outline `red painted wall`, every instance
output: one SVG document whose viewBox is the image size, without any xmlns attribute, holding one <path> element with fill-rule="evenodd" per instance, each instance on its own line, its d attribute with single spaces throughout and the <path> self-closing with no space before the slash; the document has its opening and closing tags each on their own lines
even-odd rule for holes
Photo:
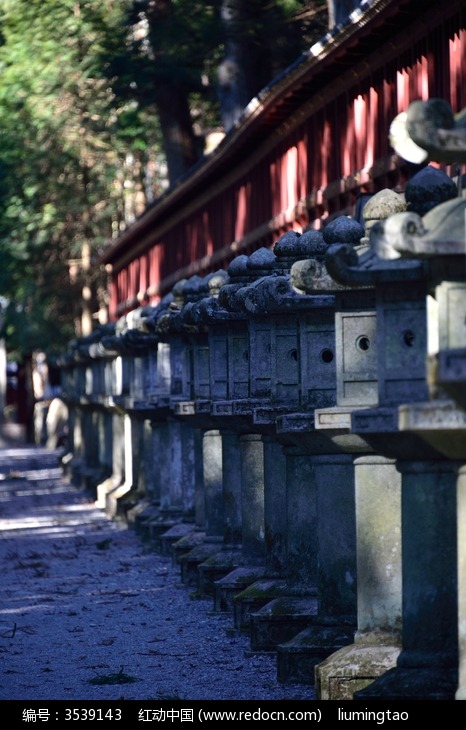
<svg viewBox="0 0 466 730">
<path fill-rule="evenodd" d="M 176 279 L 196 273 L 201 275 L 225 266 L 238 253 L 248 253 L 261 246 L 270 246 L 285 231 L 293 227 L 298 230 L 309 224 L 318 229 L 332 215 L 353 212 L 357 195 L 362 192 L 373 192 L 385 187 L 402 186 L 406 179 L 407 166 L 395 156 L 388 143 L 388 130 L 392 119 L 415 99 L 436 96 L 448 99 L 455 112 L 466 106 L 466 32 L 462 13 L 446 21 L 440 21 L 402 53 L 391 48 L 383 49 L 352 77 L 351 68 L 342 64 L 342 69 L 353 80 L 304 116 L 303 121 L 281 135 L 264 156 L 248 165 L 248 159 L 240 160 L 245 172 L 225 186 L 213 185 L 201 205 L 186 212 L 183 205 L 176 213 L 162 235 L 154 238 L 143 252 L 122 265 L 114 261 L 110 284 L 111 318 L 117 317 L 141 303 L 154 303 L 170 289 Z"/>
</svg>

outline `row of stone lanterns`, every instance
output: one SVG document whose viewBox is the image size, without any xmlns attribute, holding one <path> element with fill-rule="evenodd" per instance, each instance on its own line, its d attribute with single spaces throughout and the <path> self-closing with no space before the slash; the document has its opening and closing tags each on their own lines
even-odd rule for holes
<svg viewBox="0 0 466 730">
<path fill-rule="evenodd" d="M 185 583 L 212 597 L 215 610 L 232 612 L 233 630 L 250 632 L 251 651 L 276 652 L 278 678 L 283 682 L 316 683 L 321 699 L 418 698 L 448 699 L 462 696 L 465 670 L 457 648 L 465 648 L 461 616 L 465 606 L 463 539 L 459 517 L 464 511 L 464 363 L 466 359 L 465 304 L 464 201 L 445 174 L 428 166 L 409 183 L 405 198 L 387 190 L 375 195 L 364 208 L 366 228 L 346 216 L 335 219 L 321 232 L 285 233 L 273 247 L 234 259 L 227 270 L 179 282 L 158 306 L 143 308 L 75 343 L 62 364 L 64 392 L 70 411 L 70 454 L 66 465 L 75 480 L 95 490 L 100 503 L 112 514 L 124 514 L 156 548 L 173 554 Z"/>
</svg>

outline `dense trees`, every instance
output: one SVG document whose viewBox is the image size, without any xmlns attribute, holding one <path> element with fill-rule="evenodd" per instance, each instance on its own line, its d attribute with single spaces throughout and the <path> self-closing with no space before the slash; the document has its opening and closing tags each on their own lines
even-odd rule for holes
<svg viewBox="0 0 466 730">
<path fill-rule="evenodd" d="M 217 19 L 214 6 L 210 3 L 181 0 L 131 0 L 123 3 L 123 18 L 113 22 L 104 39 L 106 51 L 100 59 L 117 99 L 137 105 L 137 109 L 150 113 L 158 118 L 169 178 L 172 183 L 197 160 L 202 152 L 202 143 L 199 123 L 196 133 L 194 125 L 196 119 L 202 123 L 209 114 L 214 125 L 218 117 L 213 104 L 214 100 L 209 88 L 209 65 L 214 63 L 218 39 L 216 35 Z"/>
<path fill-rule="evenodd" d="M 90 327 L 89 313 L 97 307 L 90 294 L 103 289 L 88 265 L 90 255 L 116 232 L 138 202 L 134 194 L 129 207 L 126 202 L 127 190 L 142 188 L 142 166 L 134 162 L 152 145 L 156 146 L 157 125 L 149 119 L 142 122 L 130 105 L 120 106 L 98 62 L 102 39 L 107 29 L 106 18 L 114 5 L 113 1 L 79 2 L 71 0 L 3 0 L 0 17 L 0 136 L 0 246 L 3 265 L 0 270 L 0 292 L 4 300 L 6 337 L 9 348 L 20 353 L 39 348 L 63 348 L 82 322 L 85 329 Z M 140 213 L 146 201 L 144 195 L 138 208 Z M 84 303 L 84 319 L 81 315 L 81 299 Z"/>
<path fill-rule="evenodd" d="M 326 0 L 63 0 L 1 0 L 0 15 L 0 292 L 9 349 L 19 353 L 40 349 L 64 349 L 70 336 L 90 331 L 92 312 L 98 310 L 98 298 L 105 299 L 105 281 L 91 264 L 92 256 L 169 184 L 175 183 L 203 153 L 205 138 L 211 130 L 232 128 L 248 101 L 326 30 L 329 15 Z"/>
<path fill-rule="evenodd" d="M 172 183 L 189 168 L 202 152 L 205 135 L 214 127 L 220 126 L 229 131 L 249 101 L 326 29 L 327 13 L 325 0 L 213 0 L 205 3 L 194 0 L 132 0 L 126 4 L 125 22 L 116 24 L 107 36 L 107 51 L 104 64 L 117 97 L 134 100 L 140 108 L 152 108 L 158 117 L 167 161 L 169 179 Z"/>
</svg>

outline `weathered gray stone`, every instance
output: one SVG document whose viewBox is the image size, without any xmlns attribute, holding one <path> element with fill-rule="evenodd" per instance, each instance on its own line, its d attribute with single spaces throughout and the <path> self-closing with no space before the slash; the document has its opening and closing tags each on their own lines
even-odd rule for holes
<svg viewBox="0 0 466 730">
<path fill-rule="evenodd" d="M 409 136 L 417 145 L 426 151 L 429 159 L 439 162 L 462 162 L 466 160 L 466 122 L 464 110 L 455 116 L 450 105 L 444 99 L 432 98 L 425 101 L 419 100 L 412 102 L 408 108 L 406 116 L 406 129 Z"/>
<path fill-rule="evenodd" d="M 354 698 L 364 700 L 376 697 L 382 699 L 454 699 L 457 686 L 458 654 L 457 605 L 456 485 L 458 464 L 454 462 L 399 462 L 397 467 L 402 477 L 402 578 L 403 614 L 402 621 L 403 647 L 395 667 L 366 688 L 356 693 Z"/>
<path fill-rule="evenodd" d="M 466 532 L 463 527 L 466 523 L 466 468 L 464 465 L 458 470 L 457 491 L 457 513 L 458 535 L 458 629 L 459 651 L 459 677 L 458 688 L 456 692 L 455 699 L 460 700 L 466 699 Z"/>
<path fill-rule="evenodd" d="M 365 234 L 365 229 L 355 220 L 348 216 L 339 216 L 324 227 L 323 232 L 323 238 L 326 244 L 331 245 L 331 244 L 346 243 L 358 246 Z"/>
<path fill-rule="evenodd" d="M 287 461 L 281 445 L 270 436 L 263 436 L 264 468 L 264 501 L 265 551 L 265 575 L 271 577 L 284 578 L 286 574 L 287 542 L 288 527 L 287 512 L 287 498 L 286 477 Z"/>
<path fill-rule="evenodd" d="M 220 432 L 212 430 L 204 433 L 203 442 L 203 457 L 204 479 L 205 503 L 205 525 L 206 535 L 208 539 L 214 539 L 220 542 L 223 540 L 223 494 L 222 471 L 222 440 Z"/>
<path fill-rule="evenodd" d="M 224 519 L 223 531 L 224 539 L 224 544 L 227 549 L 236 548 L 240 549 L 242 542 L 242 495 L 240 473 L 241 456 L 238 435 L 233 431 L 222 431 L 222 465 L 223 485 Z"/>
<path fill-rule="evenodd" d="M 384 220 L 396 213 L 402 212 L 406 210 L 406 203 L 402 196 L 390 189 L 383 189 L 372 196 L 363 208 L 363 217 L 365 221 L 365 227 L 366 233 L 369 233 L 374 224 Z M 338 241 L 341 243 L 344 241 Z"/>
<path fill-rule="evenodd" d="M 428 165 L 411 178 L 406 185 L 405 196 L 408 210 L 418 213 L 421 217 L 434 207 L 458 196 L 458 189 L 455 183 L 444 171 Z"/>
<path fill-rule="evenodd" d="M 370 242 L 379 257 L 389 259 L 403 257 L 432 257 L 440 254 L 447 255 L 464 255 L 466 198 L 455 198 L 439 205 L 432 209 L 421 218 L 418 214 L 408 212 L 395 214 L 383 223 L 378 225 L 371 230 Z"/>
<path fill-rule="evenodd" d="M 240 436 L 241 462 L 242 506 L 242 517 L 243 533 L 242 538 L 243 554 L 250 563 L 263 564 L 265 553 L 264 494 L 264 471 L 263 444 L 259 434 L 246 434 Z"/>
<path fill-rule="evenodd" d="M 371 455 L 355 459 L 357 556 L 358 628 L 354 643 L 341 649 L 316 667 L 316 687 L 321 700 L 352 699 L 353 692 L 361 689 L 395 665 L 401 648 L 401 618 L 402 612 L 401 563 L 401 479 L 395 468 L 394 461 Z"/>
</svg>

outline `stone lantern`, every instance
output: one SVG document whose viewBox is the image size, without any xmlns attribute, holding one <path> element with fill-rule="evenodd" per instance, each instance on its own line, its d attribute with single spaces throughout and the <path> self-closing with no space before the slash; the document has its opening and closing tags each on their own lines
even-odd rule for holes
<svg viewBox="0 0 466 730">
<path fill-rule="evenodd" d="M 201 301 L 197 307 L 196 318 L 208 332 L 210 379 L 211 415 L 222 441 L 222 482 L 224 513 L 222 550 L 199 566 L 202 582 L 212 584 L 215 598 L 215 606 L 220 610 L 231 606 L 231 595 L 263 572 L 264 548 L 264 475 L 263 448 L 261 437 L 252 426 L 250 393 L 250 360 L 248 326 L 248 317 L 240 308 L 236 299 L 238 292 L 257 275 L 248 267 L 250 257 L 238 256 L 229 266 L 227 272 L 228 279 L 210 296 Z M 270 251 L 263 249 L 252 255 L 260 267 L 274 258 Z"/>
<path fill-rule="evenodd" d="M 106 350 L 102 345 L 102 339 L 112 331 L 112 326 L 106 327 L 101 326 L 87 337 L 76 341 L 74 347 L 75 372 L 73 388 L 75 405 L 71 419 L 72 439 L 76 454 L 81 452 L 81 459 L 73 459 L 74 464 L 78 463 L 79 480 L 82 480 L 86 487 L 92 490 L 98 489 L 98 483 L 112 471 L 111 448 L 111 428 L 107 414 L 105 400 L 105 370 L 108 355 Z"/>
<path fill-rule="evenodd" d="M 358 632 L 354 646 L 343 649 L 317 667 L 316 674 L 320 695 L 329 699 L 330 687 L 336 688 L 340 677 L 345 677 L 343 685 L 358 690 L 358 682 L 366 683 L 371 673 L 382 673 L 392 663 L 404 664 L 406 653 L 395 648 L 407 631 L 402 625 L 405 613 L 401 604 L 401 580 L 404 596 L 411 594 L 414 586 L 407 587 L 406 576 L 409 572 L 409 554 L 418 538 L 410 527 L 407 535 L 402 535 L 401 512 L 409 502 L 408 495 L 424 501 L 423 487 L 431 494 L 433 481 L 440 485 L 439 494 L 448 493 L 452 470 L 451 465 L 446 463 L 438 449 L 428 447 L 417 434 L 400 431 L 398 420 L 399 405 L 406 400 L 422 402 L 427 396 L 426 367 L 427 322 L 426 307 L 426 265 L 419 261 L 411 260 L 385 261 L 377 256 L 377 250 L 390 249 L 390 236 L 396 229 L 396 221 L 410 221 L 415 213 L 399 212 L 374 227 L 370 235 L 371 249 L 359 256 L 342 245 L 328 251 L 328 269 L 337 280 L 357 286 L 372 282 L 376 290 L 377 332 L 378 406 L 351 413 L 352 431 L 364 437 L 377 454 L 394 460 L 401 491 L 394 477 L 379 495 L 375 488 L 377 471 L 370 456 L 355 461 L 356 475 L 358 544 Z M 433 205 L 439 196 L 451 197 L 451 183 L 442 172 L 426 170 L 411 180 L 405 193 L 412 210 L 417 206 Z M 357 697 L 375 696 L 386 680 L 382 678 L 366 690 L 357 691 Z M 392 566 L 383 581 L 373 581 L 373 569 L 378 564 Z M 377 521 L 376 512 L 369 516 L 370 494 L 381 518 Z M 368 547 L 369 524 L 380 525 L 371 537 L 371 551 Z M 436 530 L 424 528 L 426 546 Z M 403 570 L 400 563 L 399 545 L 403 538 Z M 407 697 L 412 688 L 404 675 Z M 398 569 L 393 559 L 393 549 L 398 553 Z M 439 512 L 445 498 L 439 496 Z M 386 676 L 391 677 L 394 670 L 389 670 Z M 391 492 L 391 508 L 387 501 Z"/>
<path fill-rule="evenodd" d="M 269 614 L 270 625 L 275 622 L 274 616 L 287 617 L 288 626 L 282 633 L 278 630 L 277 658 L 279 679 L 284 682 L 302 681 L 313 684 L 313 666 L 331 652 L 352 640 L 355 622 L 355 580 L 354 473 L 352 459 L 331 436 L 316 429 L 314 417 L 316 407 L 332 407 L 337 398 L 337 352 L 335 336 L 336 296 L 339 287 L 326 276 L 323 260 L 330 241 L 320 234 L 320 245 L 309 259 L 295 262 L 291 269 L 294 287 L 293 296 L 288 295 L 288 306 L 299 323 L 299 398 L 288 411 L 277 416 L 276 423 L 277 438 L 284 444 L 287 464 L 286 478 L 288 523 L 287 580 L 283 598 L 277 597 L 254 616 L 253 621 L 258 624 Z M 358 243 L 365 230 L 355 222 L 345 218 L 328 228 L 327 237 L 336 227 Z M 326 281 L 325 286 L 306 286 L 304 279 L 308 276 L 313 280 Z M 337 534 L 330 526 L 338 523 L 338 543 L 331 538 Z M 368 448 L 365 442 L 359 442 L 358 449 Z"/>
<path fill-rule="evenodd" d="M 190 358 L 191 390 L 190 399 L 176 401 L 174 412 L 185 426 L 190 428 L 199 441 L 202 457 L 203 483 L 204 540 L 179 558 L 185 582 L 196 584 L 200 593 L 206 594 L 212 591 L 210 571 L 203 567 L 210 558 L 214 559 L 221 548 L 224 534 L 225 511 L 226 505 L 224 498 L 223 484 L 222 437 L 215 418 L 211 415 L 211 380 L 210 367 L 211 361 L 208 334 L 199 312 L 204 300 L 217 297 L 220 288 L 227 278 L 226 272 L 218 271 L 203 278 L 193 277 L 184 288 L 184 303 L 179 314 Z M 175 543 L 174 548 L 179 551 L 180 545 Z M 183 548 L 188 542 L 184 539 Z"/>
<path fill-rule="evenodd" d="M 130 392 L 132 382 L 133 368 L 131 349 L 126 346 L 122 335 L 127 327 L 126 319 L 122 318 L 115 326 L 114 330 L 102 334 L 100 341 L 91 346 L 92 356 L 99 362 L 98 377 L 94 380 L 98 382 L 100 406 L 105 408 L 107 429 L 111 431 L 111 442 L 112 464 L 111 475 L 97 485 L 97 502 L 112 515 L 119 509 L 127 495 L 136 486 L 134 466 L 138 470 L 140 454 L 135 452 L 133 441 L 134 432 L 129 411 L 132 407 Z M 114 379 L 116 361 L 121 365 L 120 373 L 122 377 L 119 381 Z M 112 377 L 109 377 L 110 369 Z"/>
<path fill-rule="evenodd" d="M 308 455 L 296 447 L 294 439 L 297 424 L 309 423 L 316 405 L 330 405 L 335 399 L 334 296 L 329 293 L 307 296 L 297 294 L 290 285 L 289 271 L 294 262 L 311 258 L 318 266 L 327 246 L 320 232 L 310 231 L 300 236 L 292 231 L 286 234 L 274 245 L 275 271 L 258 279 L 239 293 L 242 307 L 250 315 L 250 342 L 251 364 L 256 382 L 253 405 L 253 424 L 264 437 L 283 448 L 284 465 L 281 493 L 285 495 L 284 510 L 286 516 L 285 539 L 278 580 L 264 579 L 253 584 L 235 599 L 237 603 L 250 601 L 252 606 L 250 633 L 252 650 L 270 651 L 315 621 L 316 605 L 316 511 L 313 468 Z M 327 439 L 319 434 L 320 449 Z M 333 449 L 327 446 L 323 453 Z"/>
<path fill-rule="evenodd" d="M 422 438 L 430 453 L 430 461 L 401 459 L 398 466 L 403 478 L 403 648 L 395 667 L 357 695 L 362 699 L 380 697 L 450 699 L 463 697 L 465 682 L 462 619 L 465 604 L 462 567 L 464 563 L 463 514 L 464 470 L 466 423 L 464 411 L 448 398 L 439 364 L 447 362 L 450 342 L 457 353 L 460 349 L 466 306 L 463 283 L 465 262 L 464 248 L 466 200 L 458 198 L 440 204 L 421 217 L 414 212 L 391 218 L 374 234 L 373 243 L 376 252 L 395 266 L 406 260 L 422 264 L 425 269 L 425 292 L 428 303 L 428 378 L 431 400 L 408 401 L 398 407 L 398 424 L 401 438 Z M 459 689 L 457 677 L 458 661 L 460 669 Z"/>
<path fill-rule="evenodd" d="M 192 427 L 178 419 L 176 411 L 177 405 L 181 402 L 190 400 L 192 395 L 191 354 L 180 313 L 185 302 L 185 289 L 189 285 L 185 279 L 175 285 L 173 289 L 147 317 L 145 325 L 157 338 L 156 361 L 148 399 L 151 405 L 150 416 L 152 450 L 156 454 L 157 490 L 160 498 L 157 513 L 147 524 L 151 540 L 158 546 L 163 547 L 163 537 L 172 528 L 176 528 L 178 537 L 190 531 L 201 527 L 203 516 L 198 511 L 199 492 L 202 488 L 202 478 L 200 466 L 200 444 Z M 180 523 L 184 525 L 182 529 L 177 528 Z"/>
<path fill-rule="evenodd" d="M 358 552 L 358 605 L 356 605 L 356 536 L 363 529 L 367 538 L 374 541 L 374 547 L 379 538 L 368 529 L 373 519 L 369 513 L 356 513 L 367 500 L 361 494 L 370 486 L 364 479 L 365 472 L 370 470 L 372 488 L 382 500 L 377 504 L 387 511 L 387 518 L 396 513 L 399 502 L 399 483 L 393 459 L 377 454 L 366 436 L 352 431 L 352 412 L 378 404 L 377 334 L 376 295 L 373 282 L 367 280 L 354 286 L 338 282 L 330 275 L 324 264 L 301 262 L 292 267 L 292 278 L 295 288 L 308 294 L 334 293 L 335 299 L 335 333 L 336 393 L 335 406 L 314 409 L 312 425 L 295 434 L 296 441 L 315 463 L 317 502 L 321 510 L 318 531 L 319 554 L 323 554 L 325 569 L 318 584 L 318 609 L 314 627 L 298 634 L 294 639 L 278 647 L 279 676 L 284 680 L 296 679 L 313 683 L 315 666 L 340 647 L 351 644 L 356 627 L 356 607 L 360 614 L 361 565 Z M 342 216 L 328 224 L 322 233 L 331 249 L 341 243 L 348 255 L 367 256 L 368 248 L 360 229 L 352 220 Z M 404 202 L 390 191 L 388 197 L 374 196 L 364 211 L 369 228 L 376 219 L 388 215 L 391 210 L 404 208 Z M 396 603 L 400 596 L 398 572 L 390 586 L 381 588 L 383 608 L 389 612 L 394 631 L 390 633 L 391 640 L 399 625 L 401 609 Z M 348 662 L 340 674 L 346 674 L 340 681 L 338 669 L 331 688 L 336 689 L 334 698 L 341 699 L 358 687 L 362 673 Z M 379 666 L 372 669 L 376 676 L 393 664 L 399 649 L 393 639 L 389 649 L 383 649 Z M 400 539 L 389 529 L 390 540 L 387 548 L 395 562 L 400 550 Z M 339 535 L 340 525 L 345 526 L 347 549 L 340 554 L 348 567 L 344 572 L 339 554 L 345 543 L 331 537 Z M 279 428 L 294 428 L 291 416 L 288 424 L 280 422 Z M 318 678 L 319 692 L 327 699 L 326 690 Z M 348 574 L 353 576 L 352 592 L 345 581 Z M 339 526 L 331 529 L 337 513 Z M 372 615 L 371 620 L 375 628 L 378 618 Z M 386 556 L 378 554 L 381 565 Z M 297 414 L 295 424 L 299 425 L 301 419 Z M 343 632 L 346 613 L 347 631 Z M 377 571 L 375 564 L 367 567 Z M 325 443 L 319 445 L 319 436 Z"/>
</svg>

